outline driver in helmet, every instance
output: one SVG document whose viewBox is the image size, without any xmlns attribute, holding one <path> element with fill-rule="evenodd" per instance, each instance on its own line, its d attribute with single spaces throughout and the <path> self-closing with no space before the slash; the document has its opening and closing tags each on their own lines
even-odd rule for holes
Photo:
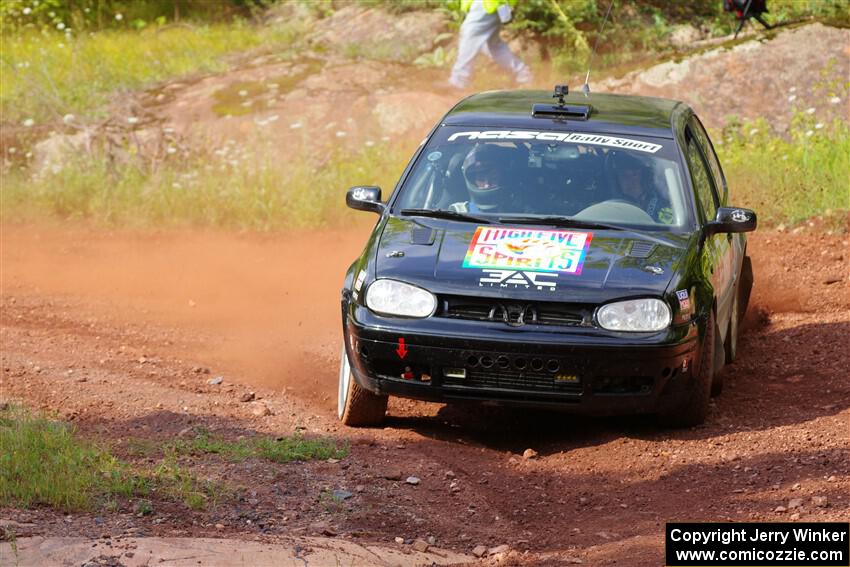
<svg viewBox="0 0 850 567">
<path fill-rule="evenodd" d="M 673 210 L 669 202 L 656 192 L 652 171 L 649 165 L 645 163 L 637 157 L 623 152 L 611 153 L 615 196 L 639 207 L 647 213 L 656 222 L 666 224 L 672 224 L 674 220 Z"/>
<path fill-rule="evenodd" d="M 509 188 L 512 170 L 515 159 L 515 150 L 508 147 L 491 144 L 480 144 L 473 148 L 466 157 L 462 165 L 462 170 L 470 197 L 469 201 L 454 203 L 448 209 L 458 212 L 509 212 L 514 206 L 514 187 Z"/>
</svg>

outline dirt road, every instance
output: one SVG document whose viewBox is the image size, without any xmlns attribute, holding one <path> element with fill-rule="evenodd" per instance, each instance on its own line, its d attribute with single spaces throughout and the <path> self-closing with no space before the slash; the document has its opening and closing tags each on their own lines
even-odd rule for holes
<svg viewBox="0 0 850 567">
<path fill-rule="evenodd" d="M 468 554 L 474 547 L 507 544 L 512 551 L 488 559 L 493 563 L 566 565 L 576 559 L 592 565 L 659 565 L 663 552 L 663 528 L 665 521 L 846 520 L 850 514 L 850 288 L 847 235 L 828 235 L 810 228 L 796 234 L 760 231 L 750 237 L 757 281 L 738 362 L 726 370 L 726 387 L 703 427 L 681 431 L 661 430 L 646 418 L 592 420 L 569 415 L 391 401 L 387 427 L 373 431 L 340 428 L 334 416 L 339 328 L 338 295 L 342 275 L 371 227 L 260 236 L 191 232 L 132 233 L 5 225 L 2 236 L 2 368 L 1 397 L 48 410 L 74 421 L 84 435 L 111 444 L 120 457 L 136 463 L 148 459 L 129 450 L 133 441 L 165 441 L 190 427 L 202 426 L 228 438 L 259 433 L 288 435 L 297 429 L 350 442 L 351 455 L 340 461 L 277 465 L 253 460 L 233 464 L 209 454 L 187 457 L 180 463 L 200 477 L 220 480 L 237 490 L 230 503 L 197 513 L 167 502 L 154 502 L 154 514 L 139 518 L 128 508 L 67 516 L 47 509 L 0 511 L 0 517 L 27 526 L 23 535 L 225 537 L 273 542 L 284 536 L 330 534 L 364 543 L 433 537 L 438 546 Z M 321 495 L 338 488 L 355 494 L 341 504 L 329 503 Z M 256 402 L 239 401 L 248 390 L 256 393 Z M 826 496 L 826 506 L 814 506 L 813 496 Z M 422 480 L 417 486 L 403 481 L 412 474 Z M 215 375 L 224 377 L 221 385 L 207 384 Z M 273 415 L 255 416 L 263 404 Z M 538 456 L 524 460 L 524 450 L 533 449 Z"/>
</svg>

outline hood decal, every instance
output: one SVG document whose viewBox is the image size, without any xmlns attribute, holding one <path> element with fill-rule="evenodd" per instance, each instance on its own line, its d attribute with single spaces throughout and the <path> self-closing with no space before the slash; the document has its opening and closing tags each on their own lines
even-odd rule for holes
<svg viewBox="0 0 850 567">
<path fill-rule="evenodd" d="M 493 268 L 532 271 L 555 272 L 580 276 L 586 254 L 593 236 L 592 232 L 586 232 L 563 230 L 547 230 L 520 228 L 478 226 L 470 243 L 463 264 L 463 268 Z"/>
<path fill-rule="evenodd" d="M 555 291 L 557 286 L 557 282 L 553 280 L 558 277 L 558 273 L 514 270 L 484 269 L 482 271 L 484 275 L 479 280 L 479 287 L 493 287 L 519 289 L 535 289 L 539 291 Z"/>
<path fill-rule="evenodd" d="M 617 300 L 627 295 L 658 296 L 675 291 L 667 289 L 682 260 L 682 255 L 692 234 L 659 233 L 586 229 L 508 225 L 482 225 L 435 219 L 412 219 L 390 217 L 376 246 L 374 277 L 399 279 L 439 294 L 532 300 L 541 299 L 541 295 L 549 300 L 595 303 Z M 524 233 L 527 239 L 536 235 L 555 239 L 559 251 L 568 257 L 564 264 L 552 266 L 550 270 L 544 269 L 552 259 L 542 255 L 543 260 L 535 262 L 533 256 L 540 251 L 521 242 Z M 656 244 L 650 260 L 628 256 L 631 241 L 649 241 Z M 412 229 L 427 225 L 434 230 L 434 242 L 430 245 L 412 244 Z M 495 242 L 487 242 L 482 232 L 487 228 L 513 232 L 517 238 L 507 238 L 505 232 L 492 233 Z M 643 269 L 648 264 L 660 267 L 665 272 L 659 276 Z M 499 241 L 511 242 L 513 248 L 498 249 Z M 570 238 L 565 233 L 578 231 L 579 236 Z"/>
</svg>

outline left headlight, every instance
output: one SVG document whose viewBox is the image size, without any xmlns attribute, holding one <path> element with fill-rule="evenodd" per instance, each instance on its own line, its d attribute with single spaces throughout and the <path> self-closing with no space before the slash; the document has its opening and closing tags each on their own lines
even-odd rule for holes
<svg viewBox="0 0 850 567">
<path fill-rule="evenodd" d="M 600 326 L 608 330 L 620 331 L 643 332 L 657 331 L 665 329 L 671 323 L 671 311 L 665 302 L 658 299 L 638 299 L 612 303 L 599 307 L 596 318 Z"/>
<path fill-rule="evenodd" d="M 428 291 L 419 287 L 396 280 L 386 279 L 378 279 L 370 284 L 366 292 L 366 304 L 369 309 L 379 314 L 395 316 L 423 318 L 431 316 L 435 312 L 437 305 L 436 297 Z"/>
</svg>

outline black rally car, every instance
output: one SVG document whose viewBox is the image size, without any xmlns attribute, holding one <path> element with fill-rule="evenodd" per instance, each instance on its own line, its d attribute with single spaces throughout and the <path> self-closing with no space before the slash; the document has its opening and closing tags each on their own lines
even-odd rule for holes
<svg viewBox="0 0 850 567">
<path fill-rule="evenodd" d="M 389 395 L 441 402 L 468 400 L 557 408 L 595 414 L 656 413 L 665 424 L 684 426 L 701 423 L 707 415 L 710 394 L 720 392 L 718 373 L 723 364 L 734 361 L 739 326 L 753 282 L 744 233 L 757 228 L 754 211 L 729 206 L 728 186 L 710 140 L 693 110 L 681 102 L 636 96 L 567 94 L 561 85 L 554 94 L 542 91 L 489 92 L 467 97 L 450 110 L 419 147 L 385 205 L 379 187 L 353 186 L 345 198 L 351 208 L 379 213 L 379 219 L 363 251 L 346 273 L 341 301 L 344 341 L 340 364 L 338 414 L 350 426 L 376 425 L 384 419 Z"/>
</svg>

